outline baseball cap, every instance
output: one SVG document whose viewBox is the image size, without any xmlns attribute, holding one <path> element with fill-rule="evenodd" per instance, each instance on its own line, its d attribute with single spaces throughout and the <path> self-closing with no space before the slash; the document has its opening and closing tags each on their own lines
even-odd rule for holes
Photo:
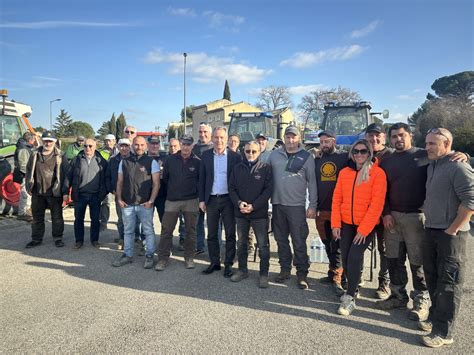
<svg viewBox="0 0 474 355">
<path fill-rule="evenodd" d="M 256 135 L 255 139 L 263 138 L 263 139 L 267 140 L 267 137 L 262 133 L 260 133 Z"/>
<path fill-rule="evenodd" d="M 77 141 L 85 141 L 85 137 L 83 136 L 78 136 L 76 140 Z"/>
<path fill-rule="evenodd" d="M 45 141 L 57 141 L 57 139 L 55 133 L 51 131 L 44 131 L 41 137 L 42 140 Z"/>
<path fill-rule="evenodd" d="M 127 138 L 121 138 L 118 142 L 119 147 L 121 145 L 126 145 L 130 146 L 131 144 L 129 139 Z"/>
<path fill-rule="evenodd" d="M 193 144 L 194 140 L 192 136 L 189 134 L 184 134 L 180 139 L 180 143 L 183 144 L 189 145 Z"/>
<path fill-rule="evenodd" d="M 148 137 L 147 141 L 149 142 L 147 143 L 160 143 L 160 138 L 157 136 L 152 136 Z"/>
<path fill-rule="evenodd" d="M 325 130 L 321 132 L 318 135 L 318 137 L 320 137 L 324 135 L 325 136 L 333 138 L 336 138 L 336 134 L 333 131 L 329 130 Z"/>
<path fill-rule="evenodd" d="M 383 133 L 384 131 L 381 125 L 380 125 L 376 123 L 371 123 L 366 129 L 366 133 L 373 132 Z"/>
<path fill-rule="evenodd" d="M 107 134 L 104 139 L 107 140 L 114 140 L 116 139 L 114 135 L 112 134 Z"/>
<path fill-rule="evenodd" d="M 288 126 L 285 130 L 285 135 L 289 134 L 293 134 L 297 136 L 301 134 L 300 133 L 297 128 L 296 126 Z"/>
</svg>

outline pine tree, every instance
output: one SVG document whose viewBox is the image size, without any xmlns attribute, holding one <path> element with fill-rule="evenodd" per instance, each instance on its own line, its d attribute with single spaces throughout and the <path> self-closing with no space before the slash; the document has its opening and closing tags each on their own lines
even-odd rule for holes
<svg viewBox="0 0 474 355">
<path fill-rule="evenodd" d="M 69 114 L 63 109 L 61 109 L 59 114 L 56 118 L 56 122 L 54 126 L 53 125 L 53 129 L 56 134 L 58 138 L 65 137 L 71 135 L 71 131 L 70 127 L 73 122 L 73 120 Z"/>
<path fill-rule="evenodd" d="M 223 99 L 225 99 L 229 101 L 231 101 L 231 95 L 229 85 L 227 80 L 226 79 L 225 84 L 223 96 Z"/>
<path fill-rule="evenodd" d="M 109 133 L 112 134 L 117 137 L 117 132 L 116 121 L 115 114 L 113 113 L 111 118 L 109 122 Z"/>
<path fill-rule="evenodd" d="M 117 140 L 121 138 L 122 138 L 124 129 L 127 125 L 127 123 L 125 117 L 122 112 L 119 116 L 116 121 L 116 136 Z"/>
</svg>

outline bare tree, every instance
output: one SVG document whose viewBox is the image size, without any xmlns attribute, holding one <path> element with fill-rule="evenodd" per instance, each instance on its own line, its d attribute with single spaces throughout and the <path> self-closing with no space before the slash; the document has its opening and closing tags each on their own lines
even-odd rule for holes
<svg viewBox="0 0 474 355">
<path fill-rule="evenodd" d="M 337 89 L 335 88 L 327 90 L 323 89 L 319 89 L 311 92 L 303 97 L 298 107 L 301 111 L 301 115 L 303 119 L 305 119 L 315 112 L 322 112 L 326 103 L 333 101 L 340 103 L 345 103 L 357 101 L 361 100 L 360 96 L 357 92 L 347 88 L 343 88 L 339 86 Z"/>
<path fill-rule="evenodd" d="M 285 107 L 292 105 L 289 88 L 285 86 L 268 86 L 270 87 L 263 88 L 258 96 L 256 106 L 261 109 L 265 111 L 270 111 Z"/>
</svg>

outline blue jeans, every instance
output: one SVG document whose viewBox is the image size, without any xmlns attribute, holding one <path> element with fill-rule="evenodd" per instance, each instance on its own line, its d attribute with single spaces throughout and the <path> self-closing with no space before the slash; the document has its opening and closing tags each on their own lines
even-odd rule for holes
<svg viewBox="0 0 474 355">
<path fill-rule="evenodd" d="M 122 208 L 122 217 L 124 225 L 124 252 L 126 256 L 133 257 L 133 253 L 135 236 L 135 230 L 137 219 L 141 224 L 141 230 L 146 242 L 146 256 L 152 256 L 155 251 L 155 238 L 153 222 L 153 216 L 154 208 L 146 208 L 141 205 L 133 205 Z"/>
<path fill-rule="evenodd" d="M 89 213 L 91 221 L 90 234 L 90 241 L 94 242 L 99 240 L 100 220 L 100 210 L 101 202 L 99 198 L 98 194 L 92 195 L 86 194 L 80 194 L 78 199 L 74 201 L 74 213 L 75 217 L 74 226 L 74 230 L 75 238 L 76 242 L 84 242 L 84 219 L 87 206 L 89 206 Z"/>
</svg>

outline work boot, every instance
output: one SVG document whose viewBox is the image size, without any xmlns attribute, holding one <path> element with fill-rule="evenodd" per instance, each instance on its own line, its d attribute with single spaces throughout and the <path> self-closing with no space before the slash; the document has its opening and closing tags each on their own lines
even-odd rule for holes
<svg viewBox="0 0 474 355">
<path fill-rule="evenodd" d="M 38 246 L 42 244 L 42 241 L 39 241 L 33 240 L 29 242 L 25 247 L 26 248 L 32 248 Z"/>
<path fill-rule="evenodd" d="M 154 262 L 153 255 L 148 255 L 150 256 L 146 256 L 144 264 L 144 269 L 151 269 L 153 268 Z"/>
<path fill-rule="evenodd" d="M 231 276 L 231 278 L 230 278 L 232 282 L 239 282 L 249 277 L 249 276 L 248 272 L 243 272 L 239 270 L 236 273 Z"/>
<path fill-rule="evenodd" d="M 261 288 L 267 288 L 269 287 L 269 283 L 268 276 L 266 275 L 260 275 L 259 280 L 258 287 Z"/>
<path fill-rule="evenodd" d="M 379 284 L 378 288 L 375 293 L 376 298 L 382 300 L 386 300 L 390 296 L 391 292 L 389 285 L 389 282 L 388 282 L 384 280 L 379 280 Z"/>
<path fill-rule="evenodd" d="M 161 271 L 165 270 L 168 264 L 168 260 L 166 260 L 160 259 L 157 263 L 155 267 L 156 272 L 157 271 Z"/>
<path fill-rule="evenodd" d="M 375 304 L 378 309 L 385 310 L 390 310 L 400 308 L 406 308 L 408 303 L 408 298 L 399 298 L 395 295 L 392 294 L 390 297 L 385 300 L 379 301 L 375 303 Z"/>
<path fill-rule="evenodd" d="M 309 287 L 306 275 L 297 275 L 297 282 L 298 288 L 302 289 L 304 290 L 309 288 Z"/>
<path fill-rule="evenodd" d="M 283 271 L 283 270 L 275 277 L 274 281 L 277 283 L 284 283 L 286 280 L 291 278 L 291 275 L 290 271 Z"/>
<path fill-rule="evenodd" d="M 186 258 L 184 262 L 185 264 L 185 268 L 188 269 L 194 269 L 195 267 L 195 262 L 194 264 L 193 258 Z"/>
<path fill-rule="evenodd" d="M 31 215 L 24 213 L 26 214 L 18 215 L 17 218 L 19 220 L 25 221 L 31 223 L 33 221 L 33 217 Z"/>
<path fill-rule="evenodd" d="M 413 307 L 410 311 L 408 315 L 408 318 L 415 321 L 424 321 L 428 319 L 429 311 L 429 306 L 427 297 L 422 293 L 420 293 L 414 297 L 413 302 Z"/>
<path fill-rule="evenodd" d="M 129 257 L 124 253 L 123 253 L 120 258 L 115 260 L 112 264 L 115 267 L 120 267 L 127 264 L 132 263 L 133 259 L 130 257 Z"/>
</svg>

